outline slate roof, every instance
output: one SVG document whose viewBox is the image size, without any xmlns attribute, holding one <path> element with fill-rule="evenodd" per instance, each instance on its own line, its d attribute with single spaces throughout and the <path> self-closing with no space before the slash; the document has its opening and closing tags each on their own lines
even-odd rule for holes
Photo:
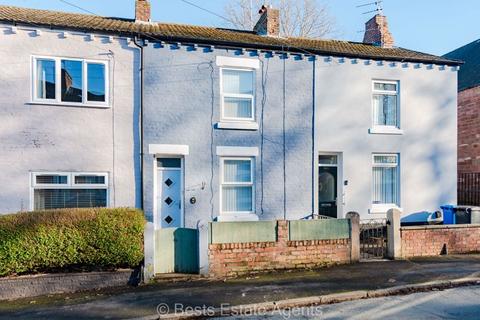
<svg viewBox="0 0 480 320">
<path fill-rule="evenodd" d="M 395 48 L 389 49 L 361 43 L 335 40 L 311 39 L 303 38 L 280 38 L 260 36 L 253 32 L 209 27 L 164 23 L 137 23 L 130 19 L 103 17 L 92 15 L 68 13 L 6 6 L 0 6 L 0 22 L 23 25 L 90 32 L 97 32 L 130 36 L 138 35 L 150 40 L 186 42 L 202 44 L 221 45 L 244 48 L 310 53 L 345 57 L 386 60 L 431 63 L 451 65 L 459 65 L 458 61 L 401 48 Z"/>
<path fill-rule="evenodd" d="M 470 43 L 451 52 L 444 55 L 445 58 L 450 59 L 459 59 L 464 61 L 464 65 L 460 69 L 458 77 L 458 87 L 459 91 L 478 86 L 480 85 L 480 39 Z"/>
</svg>

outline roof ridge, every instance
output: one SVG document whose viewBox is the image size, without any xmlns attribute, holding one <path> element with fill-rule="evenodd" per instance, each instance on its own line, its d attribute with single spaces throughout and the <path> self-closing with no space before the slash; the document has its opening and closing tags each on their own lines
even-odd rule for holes
<svg viewBox="0 0 480 320">
<path fill-rule="evenodd" d="M 308 51 L 315 54 L 378 60 L 406 61 L 458 65 L 457 61 L 451 60 L 433 55 L 401 48 L 383 48 L 368 44 L 345 40 L 297 37 L 278 38 L 258 35 L 252 31 L 175 23 L 155 22 L 147 24 L 141 24 L 129 19 L 116 17 L 106 17 L 92 14 L 78 13 L 0 5 L 0 21 L 9 24 L 18 24 L 33 25 L 38 27 L 57 28 L 71 30 L 80 30 L 84 32 L 100 32 L 119 35 L 137 36 L 142 35 L 146 38 L 152 37 L 156 40 L 169 41 L 191 42 L 201 44 L 269 50 L 283 50 L 293 52 L 304 52 Z"/>
<path fill-rule="evenodd" d="M 7 5 L 0 5 L 0 8 L 18 9 L 22 10 L 37 11 L 52 13 L 75 15 L 87 16 L 103 18 L 109 19 L 109 17 L 104 17 L 99 15 L 93 14 L 82 13 L 70 12 L 46 9 L 38 9 L 26 7 Z M 113 17 L 112 17 L 111 19 L 117 19 Z M 117 18 L 120 19 L 122 18 Z"/>
</svg>

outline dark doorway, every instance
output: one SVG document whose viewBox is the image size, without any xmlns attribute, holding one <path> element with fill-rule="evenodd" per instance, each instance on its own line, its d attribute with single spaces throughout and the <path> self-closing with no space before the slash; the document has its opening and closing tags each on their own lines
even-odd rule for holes
<svg viewBox="0 0 480 320">
<path fill-rule="evenodd" d="M 332 217 L 337 219 L 337 186 L 338 168 L 333 166 L 319 166 L 318 189 L 319 215 Z"/>
</svg>

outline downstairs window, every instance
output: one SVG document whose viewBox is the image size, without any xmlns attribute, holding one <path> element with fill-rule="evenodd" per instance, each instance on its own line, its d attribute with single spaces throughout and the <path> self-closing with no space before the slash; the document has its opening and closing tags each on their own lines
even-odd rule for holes
<svg viewBox="0 0 480 320">
<path fill-rule="evenodd" d="M 107 207 L 108 201 L 108 173 L 69 173 L 62 172 L 60 173 L 32 173 L 32 181 L 33 203 L 31 207 L 32 210 L 41 210 L 69 208 Z"/>
<path fill-rule="evenodd" d="M 383 212 L 391 208 L 400 206 L 400 199 L 399 158 L 399 154 L 373 154 L 373 198 L 372 204 L 378 208 L 384 208 Z"/>
<path fill-rule="evenodd" d="M 254 213 L 254 179 L 253 158 L 222 158 L 221 163 L 222 168 L 221 191 L 221 209 L 222 213 Z"/>
</svg>

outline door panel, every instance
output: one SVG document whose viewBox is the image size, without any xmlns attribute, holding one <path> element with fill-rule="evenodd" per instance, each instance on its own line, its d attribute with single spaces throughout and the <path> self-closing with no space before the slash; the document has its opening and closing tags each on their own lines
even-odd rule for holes
<svg viewBox="0 0 480 320">
<path fill-rule="evenodd" d="M 337 182 L 337 167 L 319 167 L 318 187 L 318 191 L 319 213 L 321 215 L 337 218 L 337 189 L 338 191 Z"/>
<path fill-rule="evenodd" d="M 182 227 L 182 178 L 181 169 L 166 169 L 162 168 L 158 169 L 157 178 L 157 196 L 156 200 L 157 204 L 157 215 L 159 218 L 159 226 L 162 228 Z"/>
</svg>

